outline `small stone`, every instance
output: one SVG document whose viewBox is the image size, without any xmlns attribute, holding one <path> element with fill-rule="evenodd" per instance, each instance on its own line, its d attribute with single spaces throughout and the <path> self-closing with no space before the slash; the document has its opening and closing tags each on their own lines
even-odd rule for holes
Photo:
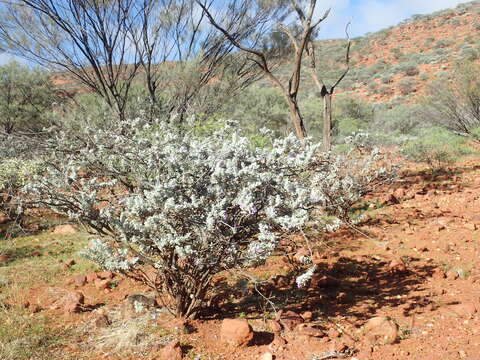
<svg viewBox="0 0 480 360">
<path fill-rule="evenodd" d="M 41 311 L 41 309 L 38 305 L 34 304 L 29 304 L 28 309 L 31 313 L 37 313 Z"/>
<path fill-rule="evenodd" d="M 264 354 L 260 356 L 259 360 L 273 360 L 273 354 L 269 352 L 268 352 L 264 353 Z"/>
<path fill-rule="evenodd" d="M 303 263 L 305 263 L 305 259 L 309 257 L 310 256 L 310 252 L 305 248 L 303 247 L 297 250 L 297 251 L 293 257 L 294 262 L 302 264 Z"/>
<path fill-rule="evenodd" d="M 60 225 L 55 227 L 53 231 L 53 234 L 58 235 L 71 235 L 77 233 L 78 231 L 76 227 L 70 224 L 66 224 L 64 225 Z"/>
<path fill-rule="evenodd" d="M 298 314 L 292 311 L 288 311 L 286 312 L 282 312 L 280 316 L 280 323 L 289 331 L 293 331 L 296 326 L 304 322 L 304 319 Z"/>
<path fill-rule="evenodd" d="M 327 333 L 328 337 L 333 340 L 334 339 L 340 337 L 341 333 L 336 329 L 334 328 L 330 328 Z"/>
<path fill-rule="evenodd" d="M 395 195 L 391 194 L 388 196 L 387 196 L 383 202 L 384 205 L 395 205 L 400 204 L 400 202 L 396 197 Z"/>
<path fill-rule="evenodd" d="M 282 326 L 281 325 L 278 321 L 274 320 L 269 320 L 268 323 L 269 328 L 275 333 L 280 332 L 282 330 Z"/>
<path fill-rule="evenodd" d="M 303 326 L 304 324 L 299 325 L 302 327 L 298 329 L 298 333 L 299 335 L 303 335 L 308 337 L 312 337 L 319 338 L 324 336 L 325 335 L 323 331 L 320 329 L 310 326 Z"/>
<path fill-rule="evenodd" d="M 97 279 L 94 283 L 96 288 L 100 290 L 104 290 L 108 288 L 109 286 L 109 280 L 105 280 Z"/>
<path fill-rule="evenodd" d="M 457 270 L 452 270 L 454 269 L 450 270 L 446 273 L 446 278 L 449 280 L 455 280 L 459 278 L 459 274 Z"/>
<path fill-rule="evenodd" d="M 64 269 L 66 270 L 68 269 L 76 263 L 75 260 L 71 259 L 67 261 L 64 264 Z"/>
<path fill-rule="evenodd" d="M 8 256 L 6 255 L 0 255 L 0 263 L 6 263 L 10 260 Z"/>
<path fill-rule="evenodd" d="M 396 340 L 398 336 L 398 329 L 397 324 L 387 318 L 383 317 L 374 317 L 367 321 L 368 322 L 364 325 L 363 332 L 368 340 L 372 345 L 379 344 L 393 344 Z"/>
<path fill-rule="evenodd" d="M 181 360 L 183 357 L 183 353 L 180 344 L 179 340 L 175 340 L 166 345 L 161 351 L 160 359 L 165 360 Z"/>
<path fill-rule="evenodd" d="M 472 318 L 477 311 L 477 306 L 473 303 L 469 302 L 467 303 L 463 303 L 450 306 L 450 310 L 460 317 L 468 319 Z"/>
<path fill-rule="evenodd" d="M 95 280 L 99 279 L 98 275 L 95 273 L 90 273 L 86 275 L 86 279 L 87 283 L 91 283 L 95 282 Z"/>
<path fill-rule="evenodd" d="M 87 277 L 84 275 L 78 275 L 74 277 L 74 281 L 75 285 L 80 287 L 85 285 L 87 282 Z"/>
<path fill-rule="evenodd" d="M 221 340 L 232 345 L 236 346 L 240 346 L 247 345 L 253 338 L 253 331 L 251 327 L 245 319 L 224 319 L 222 322 L 220 334 Z"/>
<path fill-rule="evenodd" d="M 273 341 L 269 344 L 268 348 L 270 351 L 275 352 L 281 349 L 286 346 L 287 342 L 286 341 L 283 337 L 281 337 L 279 333 L 275 333 Z"/>
<path fill-rule="evenodd" d="M 340 284 L 340 280 L 335 278 L 328 275 L 322 275 L 318 273 L 315 273 L 312 277 L 311 281 L 310 282 L 310 289 L 325 288 L 337 286 Z"/>
<path fill-rule="evenodd" d="M 111 324 L 109 318 L 105 315 L 104 314 L 97 316 L 94 322 L 94 323 L 97 328 L 101 328 L 109 326 Z"/>
<path fill-rule="evenodd" d="M 115 275 L 114 274 L 113 272 L 109 271 L 105 271 L 101 272 L 97 274 L 99 278 L 104 279 L 113 279 Z"/>
<path fill-rule="evenodd" d="M 446 274 L 445 273 L 442 269 L 437 268 L 433 271 L 432 276 L 432 278 L 435 279 L 444 279 L 446 278 Z"/>
<path fill-rule="evenodd" d="M 62 300 L 62 301 L 64 305 L 64 311 L 68 313 L 73 313 L 80 312 L 83 306 L 84 302 L 84 295 L 80 292 L 70 292 L 64 296 Z"/>
<path fill-rule="evenodd" d="M 401 188 L 399 188 L 395 190 L 393 194 L 395 197 L 395 198 L 399 199 L 403 199 L 406 195 L 406 193 L 405 189 Z"/>
<path fill-rule="evenodd" d="M 390 272 L 395 273 L 403 273 L 407 270 L 406 265 L 403 260 L 398 258 L 399 259 L 394 259 L 389 263 L 388 267 Z"/>
<path fill-rule="evenodd" d="M 313 317 L 313 313 L 311 311 L 307 311 L 303 313 L 302 312 L 301 316 L 305 322 L 307 322 L 311 321 Z"/>
</svg>

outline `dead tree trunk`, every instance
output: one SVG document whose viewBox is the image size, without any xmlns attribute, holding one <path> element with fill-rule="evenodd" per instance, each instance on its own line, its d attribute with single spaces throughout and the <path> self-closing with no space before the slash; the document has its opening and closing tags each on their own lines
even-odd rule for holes
<svg viewBox="0 0 480 360">
<path fill-rule="evenodd" d="M 320 96 L 323 100 L 324 117 L 323 122 L 323 150 L 326 152 L 331 151 L 332 145 L 332 100 L 334 92 L 337 86 L 344 78 L 350 70 L 350 54 L 351 42 L 348 31 L 348 27 L 351 23 L 348 23 L 345 30 L 347 37 L 347 45 L 345 63 L 346 61 L 346 69 L 332 86 L 328 88 L 320 77 L 317 71 L 316 63 L 315 46 L 314 42 L 310 39 L 306 52 L 307 56 L 310 60 L 310 66 L 309 70 L 313 80 L 317 87 Z"/>
<path fill-rule="evenodd" d="M 323 133 L 323 149 L 326 153 L 331 150 L 332 142 L 331 138 L 332 132 L 332 94 L 327 92 L 323 96 L 324 106 L 324 110 Z"/>
</svg>

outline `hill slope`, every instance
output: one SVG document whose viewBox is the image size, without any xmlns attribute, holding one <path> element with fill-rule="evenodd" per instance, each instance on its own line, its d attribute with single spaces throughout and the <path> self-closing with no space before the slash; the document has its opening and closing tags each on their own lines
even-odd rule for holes
<svg viewBox="0 0 480 360">
<path fill-rule="evenodd" d="M 351 71 L 339 87 L 339 92 L 353 92 L 373 102 L 411 103 L 420 94 L 424 92 L 427 83 L 435 78 L 448 79 L 451 75 L 456 63 L 466 61 L 480 61 L 480 0 L 458 5 L 455 9 L 449 9 L 426 15 L 415 15 L 397 25 L 366 36 L 353 39 L 351 53 Z M 326 82 L 333 82 L 343 70 L 346 41 L 337 39 L 318 41 L 317 48 L 320 67 L 324 69 L 322 75 Z M 308 72 L 304 70 L 303 79 L 303 88 L 307 94 L 316 90 Z M 277 69 L 277 73 L 288 76 L 291 65 L 287 62 Z"/>
</svg>

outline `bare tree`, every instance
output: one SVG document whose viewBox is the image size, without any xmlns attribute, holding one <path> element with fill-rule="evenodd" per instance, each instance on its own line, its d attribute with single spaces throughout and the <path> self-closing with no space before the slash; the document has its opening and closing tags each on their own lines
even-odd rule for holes
<svg viewBox="0 0 480 360">
<path fill-rule="evenodd" d="M 318 93 L 323 100 L 324 105 L 323 136 L 323 143 L 324 151 L 330 151 L 332 144 L 331 134 L 332 128 L 332 99 L 335 89 L 346 76 L 350 69 L 350 54 L 351 42 L 348 31 L 349 23 L 346 26 L 345 31 L 347 39 L 346 54 L 345 59 L 346 67 L 342 73 L 334 83 L 333 85 L 327 86 L 320 76 L 319 71 L 317 67 L 315 42 L 311 38 L 309 40 L 306 52 L 310 62 L 309 70 L 312 78 L 318 90 Z"/>
<path fill-rule="evenodd" d="M 213 27 L 220 31 L 236 48 L 247 54 L 249 58 L 272 84 L 281 91 L 289 107 L 291 120 L 298 138 L 303 139 L 307 135 L 303 119 L 299 108 L 297 99 L 301 81 L 302 60 L 313 35 L 319 24 L 327 18 L 330 10 L 326 11 L 320 18 L 314 19 L 317 0 L 307 0 L 308 6 L 304 7 L 301 1 L 294 0 L 269 2 L 254 0 L 233 1 L 225 5 L 225 13 L 219 16 L 212 7 L 204 0 L 195 0 L 201 7 Z M 272 62 L 267 49 L 263 49 L 260 45 L 262 36 L 273 31 L 285 31 L 290 36 L 294 49 L 294 59 L 290 76 L 287 84 L 283 83 L 280 77 L 272 71 L 276 63 Z M 293 33 L 286 24 L 294 16 L 299 24 L 298 33 Z"/>
<path fill-rule="evenodd" d="M 232 58 L 229 54 L 234 46 L 204 26 L 204 14 L 192 0 L 11 0 L 0 5 L 0 45 L 11 53 L 29 59 L 53 70 L 65 72 L 84 85 L 91 91 L 100 95 L 121 118 L 125 117 L 126 109 L 133 84 L 139 83 L 145 86 L 150 100 L 151 110 L 160 106 L 169 113 L 179 114 L 182 119 L 188 106 L 206 85 L 217 79 L 233 74 L 238 81 L 231 81 L 226 93 L 235 91 L 249 83 L 252 73 L 241 58 Z M 181 82 L 186 75 L 191 76 Z"/>
<path fill-rule="evenodd" d="M 201 90 L 207 87 L 215 88 L 212 84 L 213 80 L 222 80 L 223 92 L 230 95 L 236 91 L 246 86 L 257 77 L 243 57 L 229 55 L 235 47 L 218 34 L 213 28 L 205 26 L 205 15 L 193 0 L 143 0 L 137 1 L 138 17 L 129 23 L 128 28 L 137 52 L 151 102 L 157 109 L 160 101 L 158 97 L 158 89 L 165 93 L 165 87 L 174 91 L 169 95 L 169 100 L 164 106 L 169 113 L 176 112 L 181 121 L 185 116 L 188 108 L 193 100 L 201 94 Z M 211 91 L 204 91 L 211 99 L 202 99 L 204 104 L 209 104 L 210 108 L 207 112 L 213 112 L 220 101 L 213 101 L 211 97 Z M 228 79 L 232 80 L 232 74 L 235 81 L 225 81 Z"/>
<path fill-rule="evenodd" d="M 132 50 L 130 40 L 124 26 L 126 19 L 132 16 L 134 0 L 67 0 L 63 1 L 47 0 L 12 0 L 1 5 L 0 32 L 0 43 L 11 53 L 28 59 L 53 70 L 65 72 L 105 99 L 106 103 L 120 115 L 124 115 L 129 92 L 134 78 L 140 65 L 138 55 Z"/>
</svg>

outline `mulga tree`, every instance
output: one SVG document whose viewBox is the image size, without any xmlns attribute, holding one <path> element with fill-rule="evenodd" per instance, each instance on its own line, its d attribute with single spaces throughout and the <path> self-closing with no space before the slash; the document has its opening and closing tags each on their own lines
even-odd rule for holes
<svg viewBox="0 0 480 360">
<path fill-rule="evenodd" d="M 242 59 L 229 56 L 232 45 L 214 34 L 212 30 L 204 26 L 204 16 L 196 16 L 194 0 L 82 0 L 13 0 L 0 3 L 0 47 L 11 53 L 66 75 L 85 86 L 88 90 L 101 96 L 120 118 L 125 118 L 133 83 L 140 82 L 147 88 L 150 104 L 154 107 L 159 105 L 184 119 L 185 109 L 202 88 L 213 81 L 232 73 L 237 76 L 228 78 L 242 79 L 251 75 L 251 71 L 243 66 Z M 242 88 L 243 80 L 237 84 L 233 80 L 229 89 L 223 89 L 223 93 Z M 196 74 L 197 76 L 185 76 L 185 71 Z M 177 77 L 187 79 L 177 83 Z M 181 76 L 170 76 L 179 72 Z"/>
</svg>

